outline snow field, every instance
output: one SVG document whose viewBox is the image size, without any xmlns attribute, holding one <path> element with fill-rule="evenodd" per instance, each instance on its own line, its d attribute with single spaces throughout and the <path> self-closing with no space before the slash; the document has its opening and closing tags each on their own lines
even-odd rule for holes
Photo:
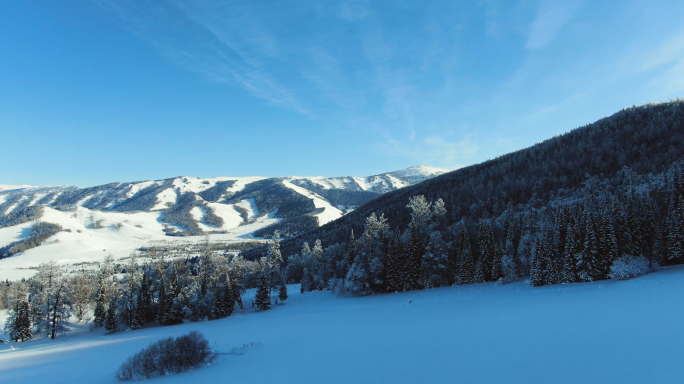
<svg viewBox="0 0 684 384">
<path fill-rule="evenodd" d="M 283 306 L 276 306 L 265 312 L 254 312 L 250 306 L 251 290 L 243 299 L 247 307 L 241 315 L 220 320 L 167 327 L 155 327 L 109 335 L 84 333 L 54 340 L 41 340 L 20 344 L 0 344 L 0 381 L 8 383 L 48 382 L 55 383 L 93 382 L 113 384 L 115 370 L 129 356 L 162 337 L 177 336 L 195 330 L 202 331 L 219 352 L 226 353 L 244 344 L 261 343 L 244 350 L 242 355 L 222 354 L 217 364 L 187 373 L 159 378 L 153 382 L 175 383 L 228 381 L 238 383 L 607 383 L 681 383 L 684 367 L 680 362 L 684 347 L 684 298 L 680 293 L 684 288 L 684 267 L 675 267 L 625 282 L 605 281 L 533 288 L 522 282 L 502 286 L 484 284 L 356 298 L 336 297 L 329 292 L 300 293 L 297 285 L 288 286 L 290 297 Z"/>
<path fill-rule="evenodd" d="M 344 213 L 337 208 L 332 206 L 327 200 L 312 192 L 303 188 L 297 186 L 284 180 L 283 185 L 308 198 L 312 199 L 314 204 L 315 208 L 324 208 L 324 211 L 316 215 L 321 227 L 331 221 L 335 220 L 342 216 Z"/>
</svg>

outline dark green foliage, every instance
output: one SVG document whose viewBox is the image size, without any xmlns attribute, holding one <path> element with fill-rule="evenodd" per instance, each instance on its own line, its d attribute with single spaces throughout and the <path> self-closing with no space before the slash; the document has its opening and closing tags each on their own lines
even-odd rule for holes
<svg viewBox="0 0 684 384">
<path fill-rule="evenodd" d="M 5 327 L 5 330 L 11 340 L 24 342 L 31 339 L 32 337 L 30 314 L 29 303 L 25 300 L 17 300 L 9 314 Z"/>
<path fill-rule="evenodd" d="M 166 231 L 167 235 L 178 236 L 193 236 L 202 235 L 202 231 L 190 213 L 193 208 L 199 204 L 195 195 L 191 193 L 186 193 L 179 196 L 175 205 L 165 210 L 160 220 L 165 223 L 182 228 L 179 231 L 174 228 L 168 228 Z"/>
<path fill-rule="evenodd" d="M 137 329 L 142 328 L 146 324 L 147 320 L 148 304 L 145 299 L 145 295 L 142 288 L 140 289 L 136 298 L 136 302 L 133 317 L 131 324 L 131 329 Z"/>
<path fill-rule="evenodd" d="M 110 304 L 107 313 L 104 325 L 104 327 L 108 332 L 110 334 L 117 332 L 118 326 L 117 320 L 116 303 L 114 299 Z"/>
<path fill-rule="evenodd" d="M 626 166 L 638 174 L 662 171 L 664 167 L 682 158 L 684 151 L 684 101 L 678 100 L 673 102 L 630 108 L 586 126 L 576 129 L 533 146 L 495 159 L 432 178 L 421 183 L 384 194 L 337 220 L 295 239 L 284 241 L 282 247 L 284 255 L 296 254 L 303 243 L 321 239 L 324 245 L 346 242 L 350 229 L 362 230 L 365 220 L 371 213 L 384 214 L 391 226 L 406 228 L 411 220 L 410 211 L 404 207 L 411 196 L 424 195 L 429 201 L 444 200 L 449 211 L 448 226 L 465 216 L 477 222 L 481 218 L 501 216 L 510 207 L 522 206 L 537 209 L 543 206 L 559 193 L 567 195 L 582 188 L 587 180 L 596 177 L 611 183 Z"/>
<path fill-rule="evenodd" d="M 420 268 L 422 259 L 423 251 L 422 243 L 419 236 L 418 228 L 411 226 L 410 231 L 410 237 L 409 242 L 406 248 L 406 267 L 403 279 L 404 290 L 412 290 L 421 288 L 419 280 L 420 278 Z"/>
<path fill-rule="evenodd" d="M 107 316 L 105 290 L 105 278 L 104 274 L 100 274 L 98 281 L 98 289 L 96 293 L 96 297 L 94 313 L 94 322 L 96 326 L 100 327 L 104 326 L 105 321 Z"/>
<path fill-rule="evenodd" d="M 311 199 L 305 197 L 282 184 L 282 180 L 278 179 L 266 179 L 246 185 L 244 189 L 232 196 L 226 203 L 233 204 L 239 202 L 240 200 L 252 198 L 255 202 L 261 212 L 265 213 L 277 210 L 277 217 L 287 219 L 306 214 L 316 209 Z"/>
<path fill-rule="evenodd" d="M 282 304 L 288 297 L 287 286 L 284 284 L 283 283 L 280 287 L 278 295 L 278 297 Z"/>
<path fill-rule="evenodd" d="M 260 284 L 257 290 L 255 300 L 255 304 L 259 310 L 266 310 L 270 308 L 271 303 L 269 295 L 269 288 L 266 276 L 262 274 Z"/>
<path fill-rule="evenodd" d="M 216 202 L 218 201 L 227 194 L 227 189 L 231 187 L 235 184 L 235 180 L 229 180 L 227 181 L 222 181 L 218 182 L 212 187 L 198 193 L 198 195 L 207 201 L 212 202 Z"/>
<path fill-rule="evenodd" d="M 219 355 L 210 348 L 209 343 L 203 335 L 196 331 L 192 331 L 188 334 L 176 338 L 170 337 L 153 343 L 128 359 L 117 371 L 116 376 L 119 381 L 138 380 L 147 379 L 159 376 L 163 376 L 168 373 L 182 373 L 215 362 Z"/>
<path fill-rule="evenodd" d="M 277 230 L 283 237 L 291 237 L 308 232 L 318 227 L 318 220 L 315 216 L 303 215 L 283 220 L 277 223 L 261 229 L 252 234 L 256 237 L 262 237 L 267 238 Z"/>
<path fill-rule="evenodd" d="M 43 206 L 39 205 L 27 207 L 20 209 L 13 209 L 9 214 L 3 215 L 5 216 L 0 215 L 0 228 L 3 228 L 17 225 L 34 220 L 38 220 L 42 216 L 43 212 Z"/>
</svg>

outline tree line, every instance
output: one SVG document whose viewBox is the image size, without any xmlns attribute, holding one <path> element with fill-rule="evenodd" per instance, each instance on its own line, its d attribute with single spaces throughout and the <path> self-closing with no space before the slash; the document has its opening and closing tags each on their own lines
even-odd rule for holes
<svg viewBox="0 0 684 384">
<path fill-rule="evenodd" d="M 96 270 L 82 269 L 73 274 L 65 274 L 60 266 L 53 261 L 39 265 L 37 274 L 26 280 L 0 283 L 0 308 L 7 309 L 9 316 L 4 327 L 12 340 L 25 341 L 38 334 L 52 339 L 71 330 L 70 320 L 73 316 L 80 321 L 87 321 L 92 313 L 92 328 L 103 327 L 109 334 L 126 329 L 138 329 L 149 324 L 169 325 L 227 317 L 240 312 L 244 308 L 243 295 L 247 288 L 257 287 L 257 293 L 251 304 L 261 310 L 267 309 L 273 304 L 287 299 L 287 291 L 282 274 L 282 257 L 279 250 L 279 238 L 277 234 L 270 242 L 268 255 L 256 261 L 249 261 L 239 256 L 226 256 L 213 252 L 211 244 L 206 240 L 199 255 L 140 263 L 138 255 L 132 255 L 125 264 L 116 263 L 110 255 Z"/>
</svg>

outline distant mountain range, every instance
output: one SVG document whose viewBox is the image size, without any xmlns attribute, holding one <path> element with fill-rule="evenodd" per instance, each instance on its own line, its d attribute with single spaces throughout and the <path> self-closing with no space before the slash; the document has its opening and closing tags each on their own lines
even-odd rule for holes
<svg viewBox="0 0 684 384">
<path fill-rule="evenodd" d="M 365 177 L 302 177 L 294 176 L 274 178 L 256 177 L 218 177 L 205 179 L 183 176 L 160 180 L 132 182 L 116 182 L 88 188 L 81 188 L 72 186 L 38 187 L 0 185 L 0 228 L 39 219 L 40 206 L 68 212 L 81 207 L 96 211 L 125 212 L 160 212 L 159 218 L 167 235 L 176 236 L 189 236 L 210 233 L 222 233 L 237 226 L 252 223 L 263 217 L 273 218 L 255 228 L 255 236 L 265 236 L 277 229 L 285 236 L 292 236 L 327 223 L 384 193 L 415 184 L 435 176 L 443 174 L 450 170 L 420 165 L 393 172 Z"/>
</svg>

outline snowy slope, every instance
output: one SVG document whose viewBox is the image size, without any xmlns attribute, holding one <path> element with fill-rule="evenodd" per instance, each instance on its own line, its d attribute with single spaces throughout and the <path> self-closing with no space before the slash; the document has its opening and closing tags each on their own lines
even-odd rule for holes
<svg viewBox="0 0 684 384">
<path fill-rule="evenodd" d="M 289 182 L 286 181 L 282 183 L 287 187 L 304 196 L 313 200 L 314 206 L 318 209 L 323 209 L 323 212 L 314 215 L 318 218 L 318 222 L 320 226 L 324 225 L 331 221 L 335 220 L 342 216 L 343 212 L 337 208 L 332 206 L 328 201 L 316 194 L 303 188 L 296 186 Z"/>
<path fill-rule="evenodd" d="M 220 320 L 167 327 L 156 327 L 110 335 L 84 332 L 55 340 L 42 340 L 19 344 L 0 344 L 0 380 L 4 383 L 114 383 L 114 372 L 125 359 L 150 343 L 163 337 L 176 336 L 194 330 L 201 331 L 222 355 L 216 364 L 187 373 L 153 379 L 154 383 L 207 383 L 211 382 L 307 384 L 330 383 L 510 383 L 539 384 L 650 383 L 667 384 L 681 383 L 684 372 L 681 357 L 684 350 L 684 295 L 684 267 L 672 267 L 634 280 L 571 284 L 533 288 L 522 282 L 502 286 L 483 284 L 356 298 L 338 298 L 327 292 L 299 293 L 298 286 L 289 286 L 290 297 L 284 306 L 277 306 L 265 312 L 255 312 L 249 307 L 241 315 Z M 248 343 L 256 343 L 237 355 L 224 353 Z M 243 300 L 250 302 L 251 290 Z"/>
<path fill-rule="evenodd" d="M 0 192 L 3 191 L 14 190 L 21 189 L 30 188 L 33 186 L 25 185 L 0 185 Z"/>
</svg>

